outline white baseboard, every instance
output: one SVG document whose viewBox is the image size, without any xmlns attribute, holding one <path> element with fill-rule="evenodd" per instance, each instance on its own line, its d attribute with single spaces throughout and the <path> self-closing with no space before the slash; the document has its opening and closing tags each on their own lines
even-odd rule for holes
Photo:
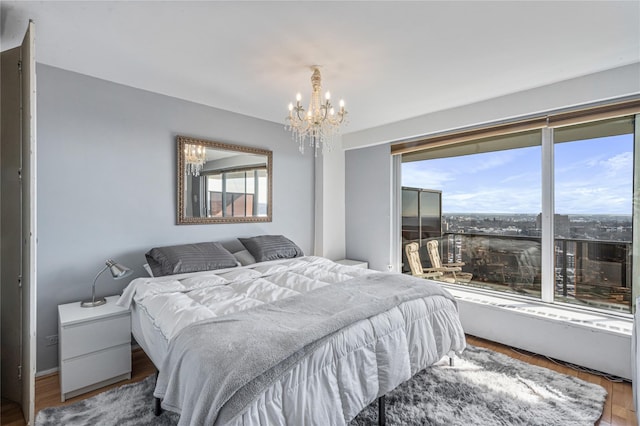
<svg viewBox="0 0 640 426">
<path fill-rule="evenodd" d="M 36 378 L 56 373 L 60 370 L 59 369 L 58 367 L 55 367 L 50 369 L 39 371 L 36 372 L 35 377 Z"/>
</svg>

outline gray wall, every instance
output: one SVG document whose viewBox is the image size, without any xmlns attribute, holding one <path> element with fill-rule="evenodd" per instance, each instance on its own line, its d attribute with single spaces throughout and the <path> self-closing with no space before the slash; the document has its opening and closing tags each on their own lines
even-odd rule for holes
<svg viewBox="0 0 640 426">
<path fill-rule="evenodd" d="M 40 64 L 37 68 L 38 86 L 37 98 L 38 178 L 37 212 L 38 216 L 38 283 L 37 330 L 38 338 L 37 371 L 47 370 L 57 366 L 57 346 L 46 346 L 45 336 L 57 334 L 57 305 L 89 298 L 92 279 L 109 257 L 134 269 L 134 277 L 143 275 L 144 254 L 150 247 L 191 242 L 218 240 L 269 233 L 287 235 L 307 253 L 312 253 L 314 216 L 312 155 L 301 156 L 296 145 L 281 125 L 101 80 Z M 273 223 L 216 225 L 175 225 L 176 195 L 176 139 L 177 134 L 273 150 Z M 114 281 L 105 273 L 98 279 L 97 290 L 99 295 L 119 294 L 128 281 Z"/>
<path fill-rule="evenodd" d="M 364 260 L 369 262 L 369 268 L 384 271 L 391 262 L 389 254 L 391 237 L 390 232 L 391 209 L 390 192 L 392 183 L 391 178 L 391 163 L 390 148 L 388 144 L 346 151 L 345 158 L 346 167 L 345 172 L 346 214 L 345 220 L 346 258 Z"/>
</svg>

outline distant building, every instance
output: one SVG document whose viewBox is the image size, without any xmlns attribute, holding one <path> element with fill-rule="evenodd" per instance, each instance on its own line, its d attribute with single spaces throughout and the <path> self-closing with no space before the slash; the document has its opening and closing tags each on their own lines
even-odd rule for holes
<svg viewBox="0 0 640 426">
<path fill-rule="evenodd" d="M 555 237 L 560 238 L 571 238 L 570 224 L 569 215 L 554 214 Z M 542 217 L 541 213 L 536 216 L 536 226 L 538 230 L 542 230 Z"/>
</svg>

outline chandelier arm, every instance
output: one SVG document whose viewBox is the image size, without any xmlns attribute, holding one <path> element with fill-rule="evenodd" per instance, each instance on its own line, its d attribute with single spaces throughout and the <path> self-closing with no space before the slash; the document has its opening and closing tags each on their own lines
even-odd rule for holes
<svg viewBox="0 0 640 426">
<path fill-rule="evenodd" d="M 343 121 L 346 122 L 346 117 L 348 113 L 347 111 L 343 109 L 340 113 L 341 119 L 341 124 Z"/>
<path fill-rule="evenodd" d="M 295 107 L 296 115 L 299 121 L 303 121 L 304 119 L 304 108 L 300 106 Z M 303 113 L 303 117 L 300 116 L 301 111 Z"/>
<path fill-rule="evenodd" d="M 324 113 L 321 120 L 323 122 L 327 119 L 328 113 L 331 107 L 330 102 L 327 100 L 325 104 L 321 106 L 321 111 L 322 109 Z"/>
</svg>

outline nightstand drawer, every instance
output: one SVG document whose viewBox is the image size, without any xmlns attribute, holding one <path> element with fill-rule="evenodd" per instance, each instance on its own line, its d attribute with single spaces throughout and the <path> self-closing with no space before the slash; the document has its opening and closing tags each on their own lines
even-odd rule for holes
<svg viewBox="0 0 640 426">
<path fill-rule="evenodd" d="M 122 345 L 79 357 L 69 360 L 63 360 L 61 364 L 61 390 L 63 395 L 71 391 L 85 387 L 127 373 L 131 372 L 131 347 L 130 342 Z"/>
<path fill-rule="evenodd" d="M 127 343 L 130 344 L 131 325 L 129 311 L 124 314 L 111 317 L 64 326 L 60 334 L 61 343 L 60 350 L 61 361 L 81 355 L 87 354 L 107 348 Z"/>
</svg>

